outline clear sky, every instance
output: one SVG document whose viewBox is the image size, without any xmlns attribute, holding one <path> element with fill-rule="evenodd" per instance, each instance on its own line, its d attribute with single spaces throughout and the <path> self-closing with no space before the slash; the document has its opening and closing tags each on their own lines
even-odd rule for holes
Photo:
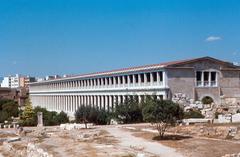
<svg viewBox="0 0 240 157">
<path fill-rule="evenodd" d="M 18 73 L 27 75 L 42 76 L 56 74 L 74 74 L 101 71 L 132 66 L 156 63 L 173 60 L 209 56 L 233 62 L 240 62 L 240 0 L 0 0 L 0 76 Z"/>
</svg>

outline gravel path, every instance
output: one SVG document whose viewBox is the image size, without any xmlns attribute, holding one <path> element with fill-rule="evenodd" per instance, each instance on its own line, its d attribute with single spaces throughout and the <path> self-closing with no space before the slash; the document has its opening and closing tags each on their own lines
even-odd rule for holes
<svg viewBox="0 0 240 157">
<path fill-rule="evenodd" d="M 161 157 L 183 157 L 182 155 L 175 151 L 175 149 L 168 147 L 156 142 L 152 142 L 145 140 L 145 139 L 133 136 L 131 132 L 127 131 L 117 127 L 107 127 L 106 129 L 111 135 L 115 137 L 120 141 L 120 145 L 124 147 L 129 147 L 127 148 L 133 147 L 144 148 L 143 151 L 143 152 L 147 152 L 152 154 L 157 155 Z"/>
</svg>

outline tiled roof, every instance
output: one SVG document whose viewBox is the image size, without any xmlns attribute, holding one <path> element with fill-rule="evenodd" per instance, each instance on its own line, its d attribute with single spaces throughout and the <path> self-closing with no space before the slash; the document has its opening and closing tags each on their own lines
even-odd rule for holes
<svg viewBox="0 0 240 157">
<path fill-rule="evenodd" d="M 196 58 L 192 59 L 182 60 L 167 62 L 157 64 L 153 64 L 141 66 L 132 67 L 128 68 L 124 68 L 115 70 L 100 72 L 91 73 L 85 74 L 75 75 L 71 75 L 67 77 L 61 78 L 46 81 L 38 82 L 40 83 L 47 82 L 51 82 L 63 80 L 73 79 L 78 78 L 95 77 L 105 75 L 110 75 L 123 73 L 127 72 L 142 71 L 151 69 L 164 68 L 178 64 L 182 64 L 196 61 L 204 59 L 209 59 L 226 64 L 232 64 L 227 62 L 226 62 L 209 57 L 202 57 L 200 58 Z M 34 82 L 33 84 L 35 84 Z"/>
</svg>

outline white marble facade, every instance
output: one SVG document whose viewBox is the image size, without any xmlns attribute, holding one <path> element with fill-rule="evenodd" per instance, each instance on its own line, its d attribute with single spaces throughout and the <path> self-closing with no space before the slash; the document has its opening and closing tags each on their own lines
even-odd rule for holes
<svg viewBox="0 0 240 157">
<path fill-rule="evenodd" d="M 147 95 L 152 95 L 159 99 L 167 99 L 167 85 L 165 72 L 161 68 L 155 69 L 148 69 L 115 71 L 116 72 L 99 73 L 87 75 L 82 75 L 71 77 L 39 82 L 34 83 L 30 84 L 30 98 L 32 103 L 34 107 L 39 106 L 47 108 L 48 110 L 60 112 L 61 111 L 67 112 L 69 116 L 73 116 L 75 112 L 80 105 L 89 105 L 110 111 L 112 111 L 116 105 L 123 102 L 128 97 L 136 97 L 139 101 L 143 101 Z"/>
</svg>

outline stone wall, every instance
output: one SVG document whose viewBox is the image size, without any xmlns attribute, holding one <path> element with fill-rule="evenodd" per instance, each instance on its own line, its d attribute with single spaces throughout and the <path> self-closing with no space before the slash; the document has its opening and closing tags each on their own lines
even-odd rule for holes
<svg viewBox="0 0 240 157">
<path fill-rule="evenodd" d="M 169 69 L 167 70 L 168 80 L 168 85 L 170 89 L 170 93 L 172 98 L 175 94 L 181 93 L 185 95 L 188 99 L 195 99 L 194 92 L 195 81 L 195 77 L 193 69 Z"/>
<path fill-rule="evenodd" d="M 195 90 L 196 100 L 200 100 L 201 102 L 202 98 L 203 98 L 207 96 L 211 97 L 214 101 L 216 104 L 220 104 L 221 103 L 220 96 L 220 89 L 217 87 L 206 88 L 206 87 L 203 88 L 199 87 L 201 88 L 196 87 Z"/>
<path fill-rule="evenodd" d="M 209 60 L 204 60 L 202 61 L 194 62 L 178 65 L 167 69 L 168 81 L 168 85 L 170 89 L 171 98 L 172 98 L 178 101 L 176 97 L 177 94 L 180 93 L 188 99 L 186 103 L 189 104 L 189 101 L 192 99 L 196 101 L 201 99 L 206 96 L 209 96 L 213 98 L 215 103 L 218 105 L 224 104 L 228 106 L 235 105 L 240 105 L 240 71 L 228 70 L 221 70 L 227 68 L 233 68 L 229 65 Z M 204 88 L 195 86 L 195 72 L 199 70 L 213 70 L 217 72 L 218 76 L 218 87 Z M 180 102 L 182 101 L 180 97 Z"/>
</svg>

